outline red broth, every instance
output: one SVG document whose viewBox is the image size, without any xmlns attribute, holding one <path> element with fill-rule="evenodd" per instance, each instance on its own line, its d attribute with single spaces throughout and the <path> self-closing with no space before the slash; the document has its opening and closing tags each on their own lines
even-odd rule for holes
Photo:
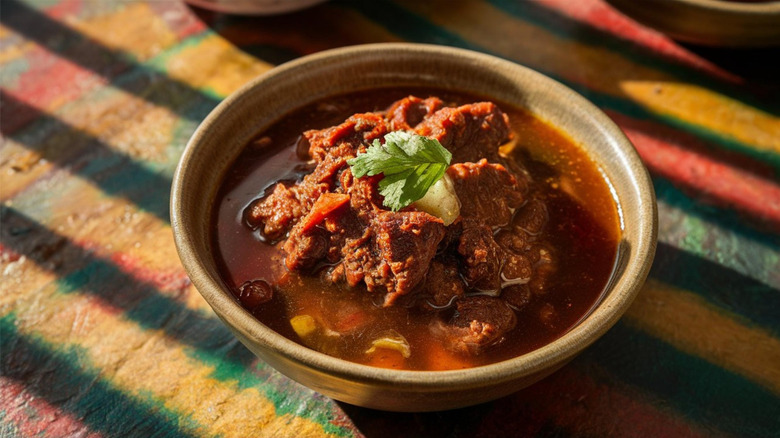
<svg viewBox="0 0 780 438">
<path fill-rule="evenodd" d="M 498 103 L 508 116 L 517 146 L 511 152 L 532 176 L 536 196 L 547 204 L 548 221 L 541 238 L 556 250 L 556 271 L 545 280 L 543 292 L 536 291 L 528 304 L 516 311 L 517 323 L 503 341 L 475 355 L 458 353 L 446 348 L 431 334 L 430 327 L 439 315 L 408 306 L 381 307 L 376 295 L 368 292 L 364 286 L 349 287 L 324 281 L 316 274 L 292 272 L 285 267 L 282 242 L 270 243 L 246 225 L 243 215 L 248 206 L 281 180 L 296 180 L 309 169 L 296 151 L 300 134 L 309 129 L 320 129 L 340 123 L 354 113 L 385 110 L 392 102 L 409 95 L 441 97 L 449 106 L 484 100 L 474 96 L 433 89 L 406 88 L 364 91 L 326 99 L 297 110 L 277 122 L 248 145 L 226 174 L 217 198 L 212 224 L 215 253 L 224 283 L 256 318 L 275 331 L 292 340 L 320 351 L 353 362 L 394 369 L 425 370 L 461 369 L 503 361 L 534 350 L 560 337 L 580 321 L 599 300 L 613 272 L 617 254 L 620 229 L 617 206 L 604 176 L 594 162 L 566 136 L 524 110 Z M 377 349 L 368 354 L 373 340 L 390 330 L 403 336 L 410 346 L 408 357 L 393 349 Z M 291 328 L 291 318 L 305 314 L 320 324 L 324 321 L 329 326 L 316 336 L 303 339 Z M 256 297 L 241 297 L 240 286 L 252 280 L 263 280 L 273 286 L 273 297 L 259 305 Z"/>
</svg>

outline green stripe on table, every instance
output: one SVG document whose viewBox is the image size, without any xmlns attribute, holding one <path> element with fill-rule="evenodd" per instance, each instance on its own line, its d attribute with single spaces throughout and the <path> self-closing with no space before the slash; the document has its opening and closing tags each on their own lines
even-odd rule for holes
<svg viewBox="0 0 780 438">
<path fill-rule="evenodd" d="M 776 336 L 780 334 L 780 291 L 761 282 L 745 276 L 735 271 L 665 243 L 659 243 L 650 276 L 670 285 L 693 292 L 716 306 L 738 315 L 746 321 L 768 329 Z"/>
<path fill-rule="evenodd" d="M 32 337 L 23 335 L 17 331 L 12 314 L 0 318 L 0 338 L 3 344 L 3 353 L 0 362 L 0 375 L 24 383 L 26 389 L 61 409 L 70 412 L 93 430 L 116 436 L 133 437 L 179 437 L 196 436 L 189 432 L 200 427 L 191 419 L 167 410 L 161 403 L 148 399 L 141 400 L 124 393 L 102 378 L 97 370 L 82 369 L 83 362 L 75 350 L 57 351 L 55 347 Z"/>
<path fill-rule="evenodd" d="M 725 432 L 741 436 L 752 437 L 773 436 L 780 428 L 780 399 L 768 390 L 740 376 L 731 373 L 700 358 L 683 353 L 662 341 L 630 327 L 623 323 L 619 323 L 582 355 L 582 359 L 595 363 L 623 382 L 639 389 L 658 404 L 668 404 L 690 419 Z"/>
<path fill-rule="evenodd" d="M 732 232 L 739 241 L 750 241 L 760 245 L 769 252 L 777 253 L 780 249 L 780 235 L 772 232 L 759 230 L 760 224 L 757 218 L 746 218 L 735 211 L 704 203 L 693 198 L 676 187 L 673 182 L 663 177 L 655 175 L 652 180 L 659 207 L 659 217 L 663 218 L 665 214 L 672 214 L 671 209 L 679 209 L 692 218 L 698 220 L 702 225 L 689 224 L 691 228 L 702 227 L 709 225 L 725 231 Z M 711 229 L 708 233 L 716 233 Z M 728 260 L 723 263 L 728 265 Z"/>
<path fill-rule="evenodd" d="M 64 237 L 48 229 L 12 207 L 0 206 L 3 223 L 26 231 L 19 239 L 34 235 L 43 242 L 67 242 L 59 249 L 72 259 L 84 261 L 77 270 L 65 272 L 55 267 L 53 273 L 59 276 L 56 282 L 58 294 L 80 293 L 95 296 L 107 304 L 122 310 L 124 317 L 135 322 L 145 329 L 160 330 L 168 336 L 190 348 L 185 350 L 189 356 L 215 367 L 212 377 L 221 381 L 234 381 L 242 388 L 255 387 L 273 403 L 278 414 L 291 414 L 317 422 L 326 432 L 346 436 L 352 435 L 350 429 L 332 424 L 335 406 L 329 400 L 312 398 L 313 392 L 289 380 L 261 362 L 259 368 L 252 367 L 257 358 L 239 342 L 221 321 L 209 314 L 188 308 L 182 303 L 161 293 L 158 289 L 123 272 L 114 264 L 74 244 Z M 24 247 L 11 237 L 3 234 L 0 243 L 10 249 L 23 252 Z M 52 266 L 37 253 L 26 253 L 27 258 L 45 268 Z M 311 408 L 303 411 L 299 409 L 302 404 Z"/>
<path fill-rule="evenodd" d="M 239 388 L 255 387 L 274 404 L 277 415 L 290 414 L 312 420 L 322 425 L 325 432 L 345 436 L 350 435 L 349 430 L 332 424 L 333 408 L 327 401 L 312 399 L 312 391 L 291 381 L 258 360 L 258 367 L 252 367 L 257 358 L 240 343 L 218 319 L 188 308 L 181 303 L 165 296 L 147 286 L 141 291 L 133 285 L 134 281 L 112 265 L 101 261 L 94 261 L 79 270 L 59 280 L 59 291 L 63 293 L 86 292 L 103 298 L 113 305 L 121 306 L 126 317 L 147 329 L 161 330 L 174 339 L 190 347 L 186 352 L 190 356 L 215 368 L 210 376 L 221 381 L 235 381 Z M 117 284 L 126 291 L 113 289 L 109 291 L 104 286 L 108 284 Z M 113 296 L 123 296 L 121 303 L 114 300 Z M 302 405 L 308 406 L 306 410 L 300 410 Z"/>
</svg>

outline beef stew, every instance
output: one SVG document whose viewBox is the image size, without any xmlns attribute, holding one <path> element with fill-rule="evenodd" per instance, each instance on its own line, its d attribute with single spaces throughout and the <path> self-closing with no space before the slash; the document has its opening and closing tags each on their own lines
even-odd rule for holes
<svg viewBox="0 0 780 438">
<path fill-rule="evenodd" d="M 563 135 L 524 110 L 442 90 L 380 89 L 334 97 L 309 105 L 280 120 L 250 143 L 225 177 L 214 214 L 214 242 L 224 281 L 240 302 L 262 322 L 284 336 L 322 352 L 351 361 L 388 368 L 422 370 L 457 369 L 483 365 L 515 357 L 553 341 L 577 323 L 598 301 L 613 271 L 620 232 L 617 207 L 604 176 L 584 152 Z M 395 212 L 385 207 L 377 187 L 382 175 L 354 178 L 348 163 L 375 141 L 399 129 L 435 139 L 453 155 L 446 174 L 459 200 L 460 214 L 451 224 L 413 205 Z"/>
</svg>

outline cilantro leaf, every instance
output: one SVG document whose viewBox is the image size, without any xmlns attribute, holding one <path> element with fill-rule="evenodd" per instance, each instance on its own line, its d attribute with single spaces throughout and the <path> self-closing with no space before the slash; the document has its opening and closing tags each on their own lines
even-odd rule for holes
<svg viewBox="0 0 780 438">
<path fill-rule="evenodd" d="M 383 174 L 383 178 L 379 183 L 380 194 L 384 196 L 384 205 L 392 210 L 397 211 L 422 198 L 431 186 L 443 176 L 452 158 L 451 153 L 440 144 L 438 140 L 403 131 L 396 131 L 384 135 L 384 146 L 377 138 L 365 152 L 352 159 L 347 161 L 354 176 L 358 178 L 366 175 L 370 176 Z"/>
</svg>

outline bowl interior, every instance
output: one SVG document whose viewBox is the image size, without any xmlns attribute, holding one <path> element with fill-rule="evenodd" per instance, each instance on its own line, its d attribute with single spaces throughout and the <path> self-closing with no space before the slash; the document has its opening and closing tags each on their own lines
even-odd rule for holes
<svg viewBox="0 0 780 438">
<path fill-rule="evenodd" d="M 197 288 L 217 313 L 251 349 L 285 373 L 299 377 L 298 371 L 283 369 L 289 366 L 305 367 L 320 376 L 327 375 L 365 384 L 394 385 L 433 391 L 454 385 L 477 387 L 486 382 L 499 383 L 559 366 L 587 346 L 614 324 L 630 303 L 646 277 L 655 250 L 656 218 L 654 194 L 647 174 L 634 149 L 619 129 L 600 111 L 585 99 L 558 83 L 533 71 L 501 59 L 464 50 L 435 46 L 404 44 L 378 44 L 333 50 L 297 60 L 279 67 L 253 81 L 219 105 L 200 126 L 189 143 L 175 175 L 171 201 L 172 220 L 177 246 L 184 265 Z M 622 235 L 619 262 L 609 289 L 598 306 L 578 325 L 553 343 L 515 359 L 468 370 L 427 372 L 386 370 L 347 362 L 307 349 L 271 331 L 242 308 L 222 285 L 211 249 L 210 210 L 224 173 L 251 138 L 291 111 L 321 98 L 358 90 L 394 86 L 423 86 L 468 92 L 527 109 L 567 134 L 578 144 L 584 147 L 612 184 L 621 211 Z"/>
</svg>

